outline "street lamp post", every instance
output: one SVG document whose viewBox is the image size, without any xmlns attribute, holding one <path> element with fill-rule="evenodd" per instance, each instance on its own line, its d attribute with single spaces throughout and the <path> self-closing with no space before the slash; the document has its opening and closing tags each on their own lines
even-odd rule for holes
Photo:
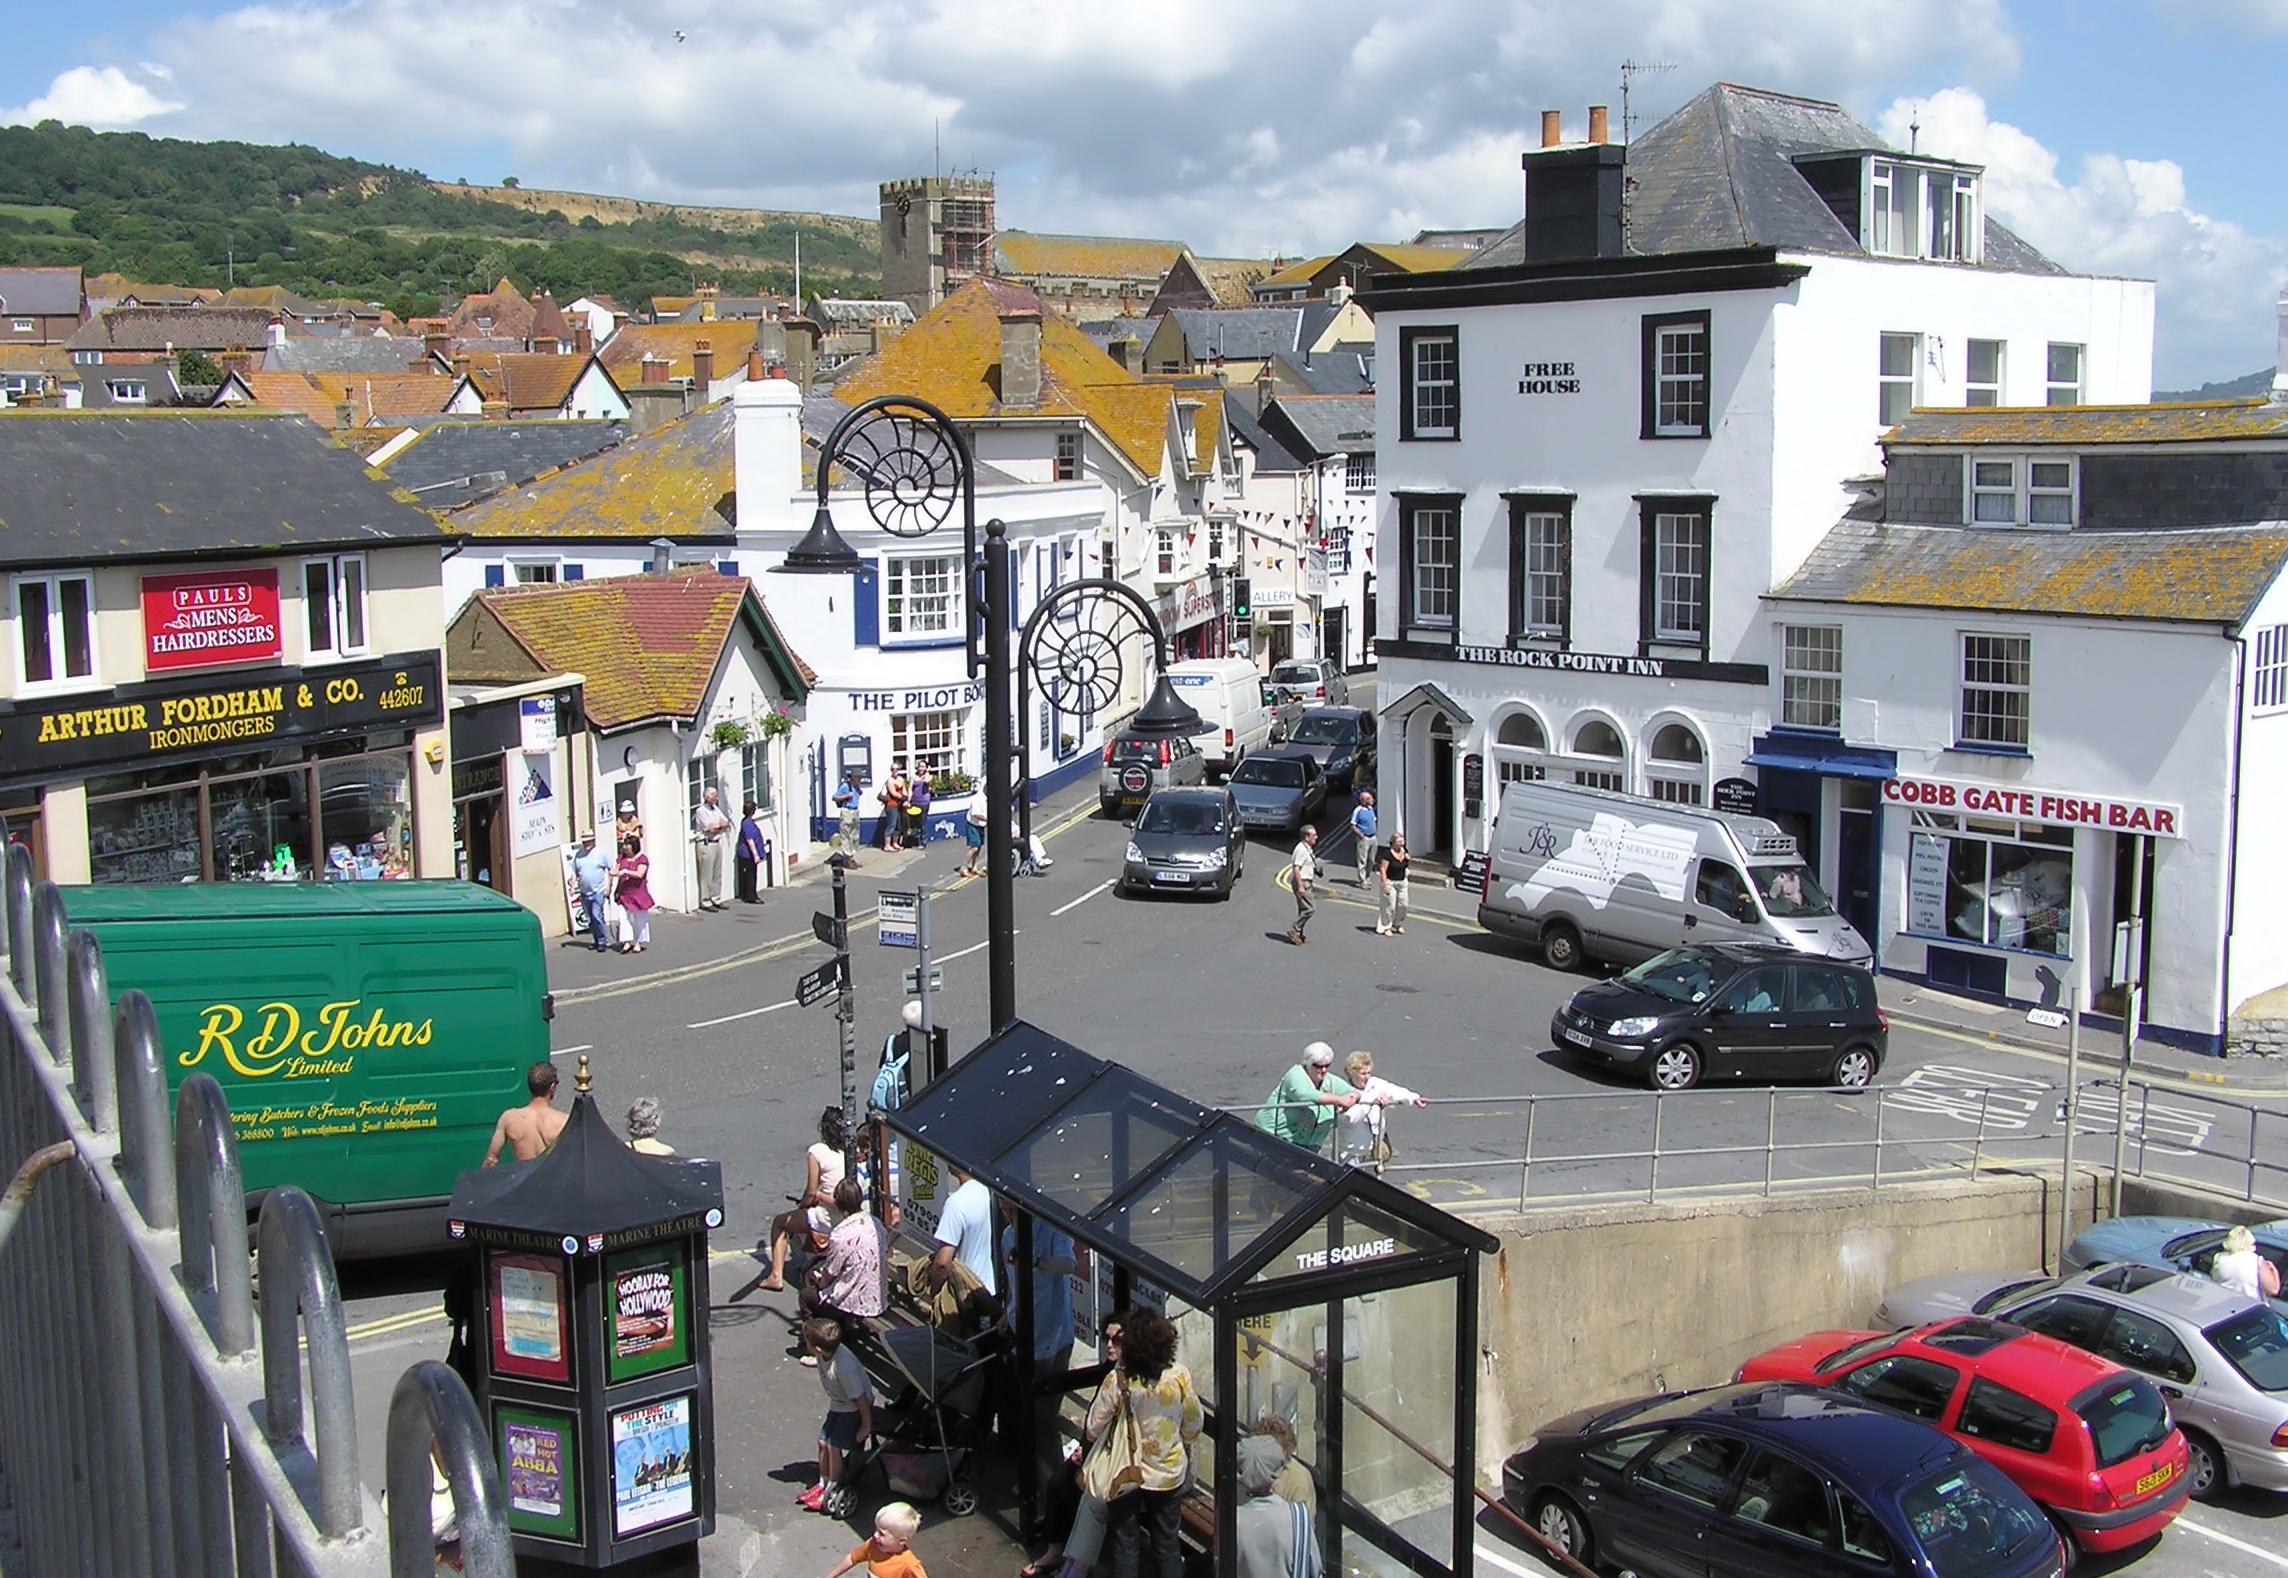
<svg viewBox="0 0 2288 1578">
<path fill-rule="evenodd" d="M 914 396 L 886 395 L 861 403 L 840 419 L 821 447 L 816 466 L 816 502 L 811 529 L 786 554 L 779 573 L 853 576 L 864 563 L 834 527 L 828 490 L 836 467 L 862 488 L 869 517 L 894 538 L 920 539 L 947 525 L 959 505 L 964 548 L 967 672 L 984 681 L 985 731 L 982 765 L 986 800 L 990 1035 L 1016 1021 L 1014 879 L 1017 784 L 1027 780 L 1017 726 L 1019 675 L 1064 710 L 1094 713 L 1116 700 L 1124 684 L 1124 653 L 1139 636 L 1150 642 L 1157 680 L 1144 704 L 1129 722 L 1130 731 L 1158 738 L 1189 736 L 1206 727 L 1196 711 L 1177 697 L 1166 679 L 1167 639 L 1151 606 L 1134 590 L 1109 576 L 1064 584 L 1044 598 L 1016 638 L 1010 553 L 1004 523 L 996 519 L 977 529 L 974 458 L 960 429 L 939 408 Z"/>
</svg>

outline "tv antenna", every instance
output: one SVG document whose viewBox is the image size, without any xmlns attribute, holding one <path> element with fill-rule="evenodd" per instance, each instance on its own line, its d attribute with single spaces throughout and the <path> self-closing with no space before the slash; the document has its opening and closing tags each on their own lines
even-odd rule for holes
<svg viewBox="0 0 2288 1578">
<path fill-rule="evenodd" d="M 1633 140 L 1631 102 L 1632 79 L 1638 74 L 1666 72 L 1678 69 L 1676 63 L 1663 61 L 1643 62 L 1626 58 L 1620 65 L 1620 87 L 1623 113 L 1622 120 L 1622 141 L 1625 145 Z"/>
</svg>

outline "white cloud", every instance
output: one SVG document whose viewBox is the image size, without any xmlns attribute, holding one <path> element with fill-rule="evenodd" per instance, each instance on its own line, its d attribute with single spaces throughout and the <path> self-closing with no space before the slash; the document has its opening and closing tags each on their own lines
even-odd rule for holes
<svg viewBox="0 0 2288 1578">
<path fill-rule="evenodd" d="M 154 91 L 115 66 L 70 68 L 54 78 L 45 94 L 16 109 L 0 109 L 0 124 L 35 124 L 48 118 L 103 129 L 124 128 L 180 109 L 184 106 L 162 100 Z M 138 69 L 161 80 L 169 74 L 164 67 L 145 65 Z"/>
<path fill-rule="evenodd" d="M 2190 206 L 2182 167 L 2168 160 L 2143 161 L 2108 152 L 2086 155 L 2074 181 L 2060 177 L 2058 156 L 2018 126 L 1990 119 L 1981 94 L 1958 86 L 1925 98 L 1896 100 L 1875 122 L 1886 138 L 1905 148 L 1911 122 L 1919 121 L 1921 150 L 1984 164 L 1986 201 L 1992 214 L 2063 265 L 2078 271 L 2154 279 L 2157 283 L 2156 379 L 2163 387 L 2185 387 L 2251 370 L 2270 361 L 2275 335 L 2275 301 L 2288 267 L 2288 241 L 2256 235 Z"/>
</svg>

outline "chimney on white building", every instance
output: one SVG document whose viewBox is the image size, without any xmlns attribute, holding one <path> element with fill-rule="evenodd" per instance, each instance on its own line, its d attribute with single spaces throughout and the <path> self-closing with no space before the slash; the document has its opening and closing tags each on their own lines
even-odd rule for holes
<svg viewBox="0 0 2288 1578">
<path fill-rule="evenodd" d="M 737 527 L 741 533 L 778 530 L 800 531 L 808 527 L 808 511 L 799 496 L 803 491 L 802 394 L 797 386 L 781 376 L 741 382 L 732 390 Z"/>
<path fill-rule="evenodd" d="M 2276 367 L 2271 393 L 2273 401 L 2288 403 L 2288 286 L 2284 286 L 2277 302 L 2277 332 Z"/>
<path fill-rule="evenodd" d="M 1030 408 L 1039 404 L 1041 391 L 1041 354 L 1042 314 L 1036 309 L 1016 309 L 1001 313 L 1000 402 L 1006 408 Z"/>
</svg>

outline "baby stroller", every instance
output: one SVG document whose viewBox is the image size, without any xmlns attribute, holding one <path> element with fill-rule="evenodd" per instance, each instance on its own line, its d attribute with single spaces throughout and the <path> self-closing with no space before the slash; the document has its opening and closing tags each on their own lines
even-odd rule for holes
<svg viewBox="0 0 2288 1578">
<path fill-rule="evenodd" d="M 879 1351 L 895 1372 L 894 1390 L 876 1414 L 875 1430 L 856 1451 L 846 1455 L 842 1478 L 829 1491 L 821 1509 L 835 1519 L 847 1518 L 856 1507 L 858 1487 L 865 1472 L 879 1462 L 893 1494 L 915 1500 L 940 1499 L 948 1515 L 967 1516 L 977 1509 L 980 1494 L 966 1476 L 991 1427 L 988 1379 L 998 1355 L 935 1328 L 895 1326 L 881 1333 Z"/>
</svg>

